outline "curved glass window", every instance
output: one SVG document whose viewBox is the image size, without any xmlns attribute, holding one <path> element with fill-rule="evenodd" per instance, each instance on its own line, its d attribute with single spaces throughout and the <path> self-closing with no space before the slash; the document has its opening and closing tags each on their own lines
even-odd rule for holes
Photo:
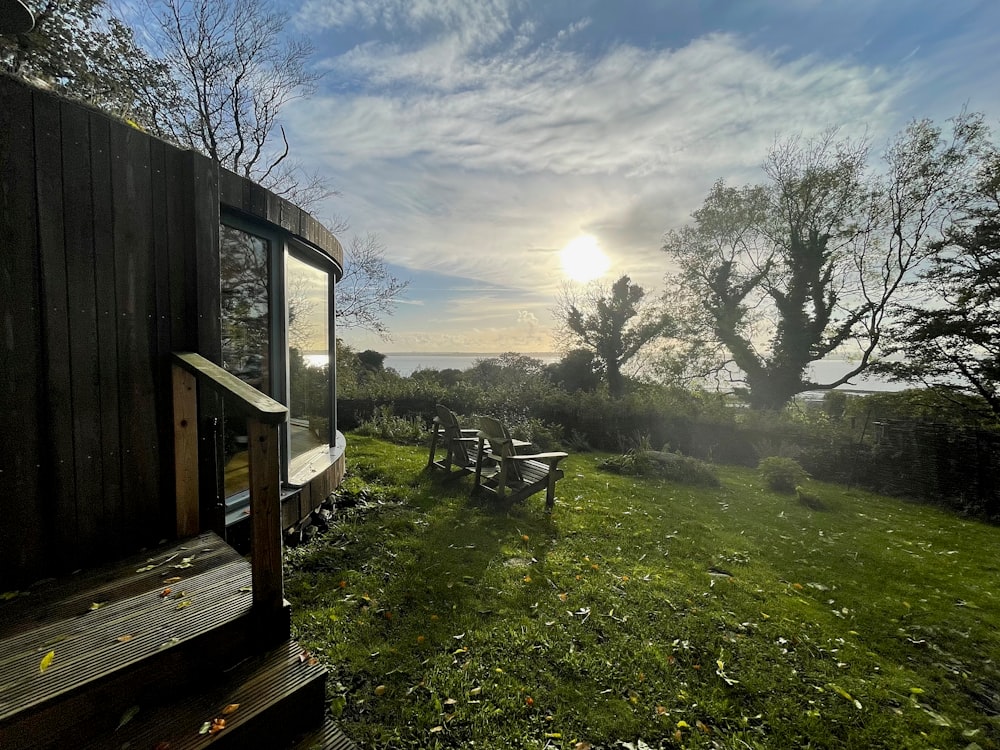
<svg viewBox="0 0 1000 750">
<path fill-rule="evenodd" d="M 222 365 L 225 369 L 264 393 L 271 396 L 270 265 L 270 243 L 267 239 L 223 225 L 220 234 Z M 224 473 L 225 497 L 249 490 L 247 442 L 244 419 L 226 419 L 224 423 Z"/>
<path fill-rule="evenodd" d="M 273 227 L 257 229 L 248 221 L 231 216 L 220 228 L 220 260 L 222 364 L 225 369 L 288 407 L 289 416 L 282 433 L 282 478 L 291 484 L 300 484 L 329 464 L 329 449 L 334 440 L 331 358 L 333 278 L 324 258 L 306 245 L 297 243 Z M 224 496 L 239 502 L 249 488 L 247 444 L 244 419 L 224 419 Z"/>
<path fill-rule="evenodd" d="M 298 457 L 320 447 L 327 447 L 331 444 L 330 405 L 330 274 L 307 263 L 290 254 L 285 265 L 286 280 L 288 335 L 289 430 L 291 458 L 293 462 Z"/>
</svg>

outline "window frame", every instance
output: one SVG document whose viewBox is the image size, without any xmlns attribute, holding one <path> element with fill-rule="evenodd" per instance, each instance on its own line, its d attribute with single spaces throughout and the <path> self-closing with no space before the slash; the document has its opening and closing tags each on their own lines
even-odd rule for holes
<svg viewBox="0 0 1000 750">
<path fill-rule="evenodd" d="M 269 243 L 268 271 L 269 305 L 268 321 L 269 329 L 268 364 L 271 390 L 270 396 L 290 409 L 288 415 L 280 427 L 280 474 L 283 485 L 300 486 L 329 465 L 337 443 L 336 403 L 335 310 L 335 286 L 338 279 L 339 266 L 335 260 L 317 248 L 312 247 L 273 224 L 222 208 L 219 219 L 220 231 L 222 225 L 261 238 Z M 327 344 L 329 361 L 329 430 L 326 444 L 302 454 L 312 459 L 293 469 L 294 458 L 291 452 L 291 433 L 288 421 L 291 415 L 290 375 L 288 329 L 289 322 L 287 278 L 289 256 L 328 275 L 328 302 Z M 227 503 L 243 495 L 245 491 L 225 497 Z"/>
</svg>

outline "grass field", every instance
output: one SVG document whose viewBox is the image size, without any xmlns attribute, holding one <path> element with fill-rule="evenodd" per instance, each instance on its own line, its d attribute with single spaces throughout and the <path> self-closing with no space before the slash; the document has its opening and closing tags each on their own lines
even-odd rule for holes
<svg viewBox="0 0 1000 750">
<path fill-rule="evenodd" d="M 363 748 L 803 748 L 1000 748 L 1000 612 L 998 528 L 955 517 L 937 509 L 831 485 L 809 483 L 825 510 L 813 510 L 765 488 L 752 470 L 720 467 L 721 488 L 706 489 L 608 474 L 597 468 L 601 455 L 575 455 L 565 460 L 554 515 L 543 515 L 543 495 L 508 510 L 468 496 L 470 478 L 449 482 L 425 472 L 426 452 L 353 435 L 348 442 L 349 476 L 342 490 L 359 504 L 339 513 L 329 533 L 287 553 L 286 596 L 292 601 L 295 635 L 331 668 L 330 705 L 345 730 Z"/>
</svg>

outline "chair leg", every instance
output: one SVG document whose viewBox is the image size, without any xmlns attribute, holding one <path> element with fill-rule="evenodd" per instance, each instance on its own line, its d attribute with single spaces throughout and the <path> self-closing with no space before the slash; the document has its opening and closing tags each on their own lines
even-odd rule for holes
<svg viewBox="0 0 1000 750">
<path fill-rule="evenodd" d="M 555 474 L 550 472 L 547 485 L 545 510 L 547 513 L 551 513 L 554 507 L 556 478 Z"/>
<path fill-rule="evenodd" d="M 430 450 L 429 454 L 428 467 L 433 467 L 435 459 L 436 447 L 437 447 L 438 431 L 435 424 L 432 434 L 430 445 Z"/>
</svg>

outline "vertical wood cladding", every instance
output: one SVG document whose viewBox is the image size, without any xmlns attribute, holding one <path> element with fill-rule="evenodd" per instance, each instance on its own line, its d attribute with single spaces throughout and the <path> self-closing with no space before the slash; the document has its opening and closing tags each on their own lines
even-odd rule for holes
<svg viewBox="0 0 1000 750">
<path fill-rule="evenodd" d="M 205 158 L 175 148 L 97 112 L 0 77 L 0 297 L 0 337 L 3 360 L 0 369 L 0 441 L 5 445 L 0 462 L 0 591 L 116 556 L 171 535 L 174 514 L 168 354 L 175 349 L 212 351 L 219 347 L 217 301 L 218 170 Z"/>
<path fill-rule="evenodd" d="M 315 244 L 343 267 L 342 249 L 336 239 L 309 214 L 245 179 L 227 172 L 197 153 L 182 150 L 91 109 L 0 75 L 0 447 L 0 592 L 16 588 L 39 578 L 115 558 L 174 534 L 175 518 L 170 352 L 195 350 L 215 362 L 221 362 L 219 238 L 220 203 Z M 222 411 L 202 400 L 202 418 Z M 205 445 L 205 461 L 214 461 L 218 446 Z"/>
</svg>

